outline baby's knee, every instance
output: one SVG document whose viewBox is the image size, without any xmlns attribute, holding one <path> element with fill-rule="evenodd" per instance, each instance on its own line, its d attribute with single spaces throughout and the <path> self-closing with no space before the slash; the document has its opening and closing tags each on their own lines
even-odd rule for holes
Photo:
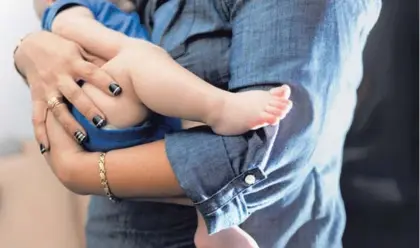
<svg viewBox="0 0 420 248">
<path fill-rule="evenodd" d="M 135 126 L 145 121 L 149 116 L 150 112 L 148 108 L 139 102 L 134 102 L 129 99 L 121 97 L 121 99 L 111 99 L 105 113 L 107 118 L 108 123 L 115 128 L 121 129 L 130 127 Z M 114 102 L 114 104 L 111 103 Z"/>
<path fill-rule="evenodd" d="M 139 124 L 149 117 L 149 110 L 146 106 L 142 104 L 140 100 L 130 88 L 129 85 L 122 86 L 123 92 L 120 96 L 116 97 L 109 96 L 92 85 L 88 84 L 84 84 L 83 87 L 84 91 L 88 96 L 103 113 L 105 116 L 109 127 L 120 129 L 131 127 Z"/>
</svg>

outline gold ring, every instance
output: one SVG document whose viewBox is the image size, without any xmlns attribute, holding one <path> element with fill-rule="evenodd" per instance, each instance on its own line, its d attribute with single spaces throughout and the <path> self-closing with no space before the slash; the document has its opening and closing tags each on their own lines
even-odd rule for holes
<svg viewBox="0 0 420 248">
<path fill-rule="evenodd" d="M 64 103 L 63 101 L 63 97 L 52 97 L 52 99 L 51 97 L 49 101 L 48 99 L 47 106 L 48 104 L 48 109 L 52 111 L 53 109 L 59 105 Z"/>
</svg>

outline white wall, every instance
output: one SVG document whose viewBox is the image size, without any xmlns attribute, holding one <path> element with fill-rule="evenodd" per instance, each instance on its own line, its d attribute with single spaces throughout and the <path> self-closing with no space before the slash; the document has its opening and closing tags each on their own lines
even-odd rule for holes
<svg viewBox="0 0 420 248">
<path fill-rule="evenodd" d="M 32 138 L 31 113 L 31 108 L 29 91 L 14 69 L 12 54 L 17 41 L 26 34 L 33 31 L 39 30 L 39 22 L 33 10 L 32 0 L 13 0 L 9 1 L 2 1 L 2 5 L 0 8 L 0 96 L 0 150 L 2 150 L 2 143 L 4 147 L 7 140 L 23 139 Z"/>
</svg>

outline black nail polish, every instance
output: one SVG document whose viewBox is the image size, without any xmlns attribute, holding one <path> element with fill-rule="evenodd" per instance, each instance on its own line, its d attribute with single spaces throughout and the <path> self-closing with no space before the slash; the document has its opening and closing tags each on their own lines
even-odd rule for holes
<svg viewBox="0 0 420 248">
<path fill-rule="evenodd" d="M 95 116 L 92 120 L 93 124 L 98 128 L 101 128 L 105 126 L 106 124 L 106 120 L 105 120 L 100 116 L 99 115 Z"/>
<path fill-rule="evenodd" d="M 118 84 L 114 83 L 113 83 L 109 85 L 109 89 L 111 93 L 115 96 L 117 96 L 121 94 L 122 93 L 122 89 Z"/>
<path fill-rule="evenodd" d="M 46 151 L 47 153 L 47 151 L 46 147 L 42 144 L 40 144 L 40 150 L 41 154 L 44 154 Z"/>
<path fill-rule="evenodd" d="M 79 144 L 83 144 L 86 140 L 86 138 L 87 138 L 85 134 L 84 134 L 80 131 L 76 131 L 74 134 L 74 136 Z"/>
</svg>

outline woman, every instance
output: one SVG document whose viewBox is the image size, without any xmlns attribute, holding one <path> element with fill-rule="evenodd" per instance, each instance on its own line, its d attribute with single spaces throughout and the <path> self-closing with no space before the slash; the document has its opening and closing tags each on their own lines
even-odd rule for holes
<svg viewBox="0 0 420 248">
<path fill-rule="evenodd" d="M 380 1 L 330 1 L 308 0 L 284 1 L 271 0 L 227 1 L 142 1 L 140 11 L 150 29 L 153 41 L 167 50 L 177 62 L 214 85 L 234 91 L 272 87 L 289 81 L 293 94 L 294 108 L 286 120 L 277 127 L 269 127 L 251 132 L 241 136 L 219 137 L 203 126 L 169 135 L 163 140 L 144 145 L 109 152 L 106 159 L 107 174 L 114 194 L 123 198 L 150 197 L 177 197 L 185 195 L 191 199 L 204 217 L 210 234 L 238 224 L 254 237 L 261 247 L 340 247 L 345 216 L 339 188 L 341 148 L 351 118 L 361 71 L 362 49 L 368 33 L 377 19 L 380 7 Z M 75 44 L 49 33 L 41 32 L 28 36 L 22 43 L 15 56 L 17 67 L 26 76 L 32 91 L 35 131 L 38 141 L 51 149 L 45 155 L 55 173 L 65 186 L 77 193 L 103 195 L 103 190 L 98 181 L 98 154 L 84 152 L 65 131 L 71 135 L 79 128 L 63 107 L 51 115 L 46 115 L 46 100 L 60 92 L 73 104 L 88 106 L 83 114 L 87 115 L 99 112 L 73 83 L 80 76 L 106 92 L 113 78 L 83 60 L 98 61 L 85 53 Z M 92 197 L 87 231 L 88 247 L 192 247 L 196 222 L 193 208 L 156 203 L 125 201 L 115 205 L 101 197 Z M 119 65 L 130 63 L 131 58 L 124 53 L 109 61 L 121 61 Z"/>
</svg>

